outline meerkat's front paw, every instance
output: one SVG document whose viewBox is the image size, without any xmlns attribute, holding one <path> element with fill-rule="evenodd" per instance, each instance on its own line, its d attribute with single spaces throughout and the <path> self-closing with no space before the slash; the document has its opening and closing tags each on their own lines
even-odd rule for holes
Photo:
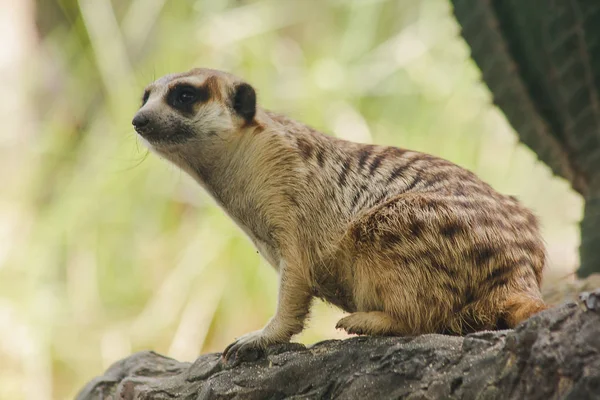
<svg viewBox="0 0 600 400">
<path fill-rule="evenodd" d="M 276 336 L 268 335 L 263 329 L 246 334 L 237 339 L 224 350 L 222 356 L 227 363 L 232 363 L 237 364 L 243 361 L 255 361 L 263 354 L 266 347 L 274 344 L 287 342 L 284 340 L 279 340 Z"/>
</svg>

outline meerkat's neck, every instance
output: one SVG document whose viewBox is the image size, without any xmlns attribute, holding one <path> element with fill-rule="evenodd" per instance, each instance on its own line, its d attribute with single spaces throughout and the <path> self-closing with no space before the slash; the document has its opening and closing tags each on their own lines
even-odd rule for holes
<svg viewBox="0 0 600 400">
<path fill-rule="evenodd" d="M 279 237 L 296 237 L 305 235 L 303 226 L 310 225 L 314 237 L 319 238 L 318 253 L 325 253 L 332 243 L 340 234 L 352 217 L 362 209 L 392 194 L 384 185 L 371 185 L 375 176 L 373 169 L 362 167 L 365 171 L 359 171 L 360 165 L 352 166 L 348 164 L 364 146 L 327 136 L 287 117 L 259 109 L 254 124 L 231 135 L 229 141 L 217 142 L 214 148 L 191 147 L 180 160 L 172 160 L 196 179 L 255 243 L 258 247 L 265 246 L 271 250 L 261 252 L 273 265 L 277 264 L 277 257 L 272 249 L 280 249 Z M 371 145 L 372 157 L 377 160 L 379 149 Z M 301 241 L 309 246 L 313 238 L 303 237 Z"/>
<path fill-rule="evenodd" d="M 294 172 L 297 168 L 299 159 L 290 147 L 286 132 L 275 126 L 274 122 L 265 111 L 258 109 L 254 124 L 227 135 L 225 140 L 211 140 L 209 144 L 199 142 L 186 144 L 186 152 L 173 155 L 165 154 L 171 161 L 183 169 L 197 181 L 216 201 L 219 205 L 253 241 L 272 265 L 277 266 L 279 257 L 275 249 L 279 248 L 275 236 L 289 224 L 291 215 L 288 195 L 295 192 Z M 267 247 L 266 252 L 260 247 Z"/>
<path fill-rule="evenodd" d="M 256 119 L 259 127 L 251 133 L 244 133 L 236 155 L 231 161 L 228 170 L 231 174 L 227 180 L 236 184 L 224 189 L 225 201 L 224 207 L 234 218 L 239 217 L 242 225 L 255 230 L 258 237 L 265 241 L 297 240 L 307 247 L 329 247 L 329 238 L 338 238 L 350 216 L 350 212 L 339 200 L 339 194 L 332 185 L 336 170 L 339 166 L 338 159 L 330 156 L 345 154 L 351 144 L 320 133 L 293 119 L 265 110 L 259 110 Z M 315 152 L 315 163 L 303 156 L 302 142 L 310 145 L 322 152 Z M 312 245 L 317 236 L 321 243 Z M 305 237 L 308 231 L 312 233 L 311 237 Z M 278 242 L 275 246 L 279 248 L 282 244 Z"/>
</svg>

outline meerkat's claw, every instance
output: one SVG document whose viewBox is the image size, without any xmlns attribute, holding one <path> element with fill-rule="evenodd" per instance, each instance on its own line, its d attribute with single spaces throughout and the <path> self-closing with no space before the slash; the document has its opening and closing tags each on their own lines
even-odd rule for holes
<svg viewBox="0 0 600 400">
<path fill-rule="evenodd" d="M 354 320 L 356 320 L 354 313 L 350 315 L 343 318 L 338 321 L 335 327 L 337 329 L 341 329 L 345 330 L 348 334 L 356 334 L 361 335 L 366 334 L 365 330 L 359 325 L 361 324 L 356 324 Z"/>
<path fill-rule="evenodd" d="M 266 347 L 277 342 L 278 341 L 266 335 L 263 330 L 258 330 L 244 335 L 237 339 L 232 343 L 223 351 L 222 356 L 225 361 L 231 363 L 238 364 L 244 361 L 255 361 L 262 356 Z"/>
</svg>

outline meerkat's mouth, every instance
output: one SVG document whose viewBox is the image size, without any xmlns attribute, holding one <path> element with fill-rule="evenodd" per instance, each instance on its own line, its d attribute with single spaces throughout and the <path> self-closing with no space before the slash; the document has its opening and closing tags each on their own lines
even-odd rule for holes
<svg viewBox="0 0 600 400">
<path fill-rule="evenodd" d="M 155 132 L 141 132 L 137 130 L 136 131 L 140 137 L 141 137 L 149 143 L 155 145 L 162 145 L 183 144 L 189 140 L 194 136 L 190 133 L 185 131 L 178 131 L 170 134 L 166 134 Z"/>
<path fill-rule="evenodd" d="M 134 128 L 138 135 L 145 139 L 148 142 L 155 145 L 180 144 L 185 142 L 194 137 L 195 133 L 185 125 L 177 124 L 175 126 L 159 127 L 153 124 L 144 124 L 140 126 L 140 124 L 134 124 Z"/>
</svg>

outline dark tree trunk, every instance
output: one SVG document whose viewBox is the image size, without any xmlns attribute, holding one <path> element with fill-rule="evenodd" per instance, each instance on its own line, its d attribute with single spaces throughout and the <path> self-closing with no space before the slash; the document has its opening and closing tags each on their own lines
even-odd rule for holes
<svg viewBox="0 0 600 400">
<path fill-rule="evenodd" d="M 462 28 L 462 35 L 470 46 L 472 57 L 481 70 L 483 79 L 493 94 L 494 102 L 504 113 L 524 144 L 533 150 L 541 160 L 549 166 L 555 174 L 568 180 L 572 187 L 585 198 L 584 218 L 581 224 L 581 266 L 577 274 L 583 277 L 600 271 L 600 5 L 597 1 L 577 0 L 452 0 L 455 15 Z"/>
</svg>

